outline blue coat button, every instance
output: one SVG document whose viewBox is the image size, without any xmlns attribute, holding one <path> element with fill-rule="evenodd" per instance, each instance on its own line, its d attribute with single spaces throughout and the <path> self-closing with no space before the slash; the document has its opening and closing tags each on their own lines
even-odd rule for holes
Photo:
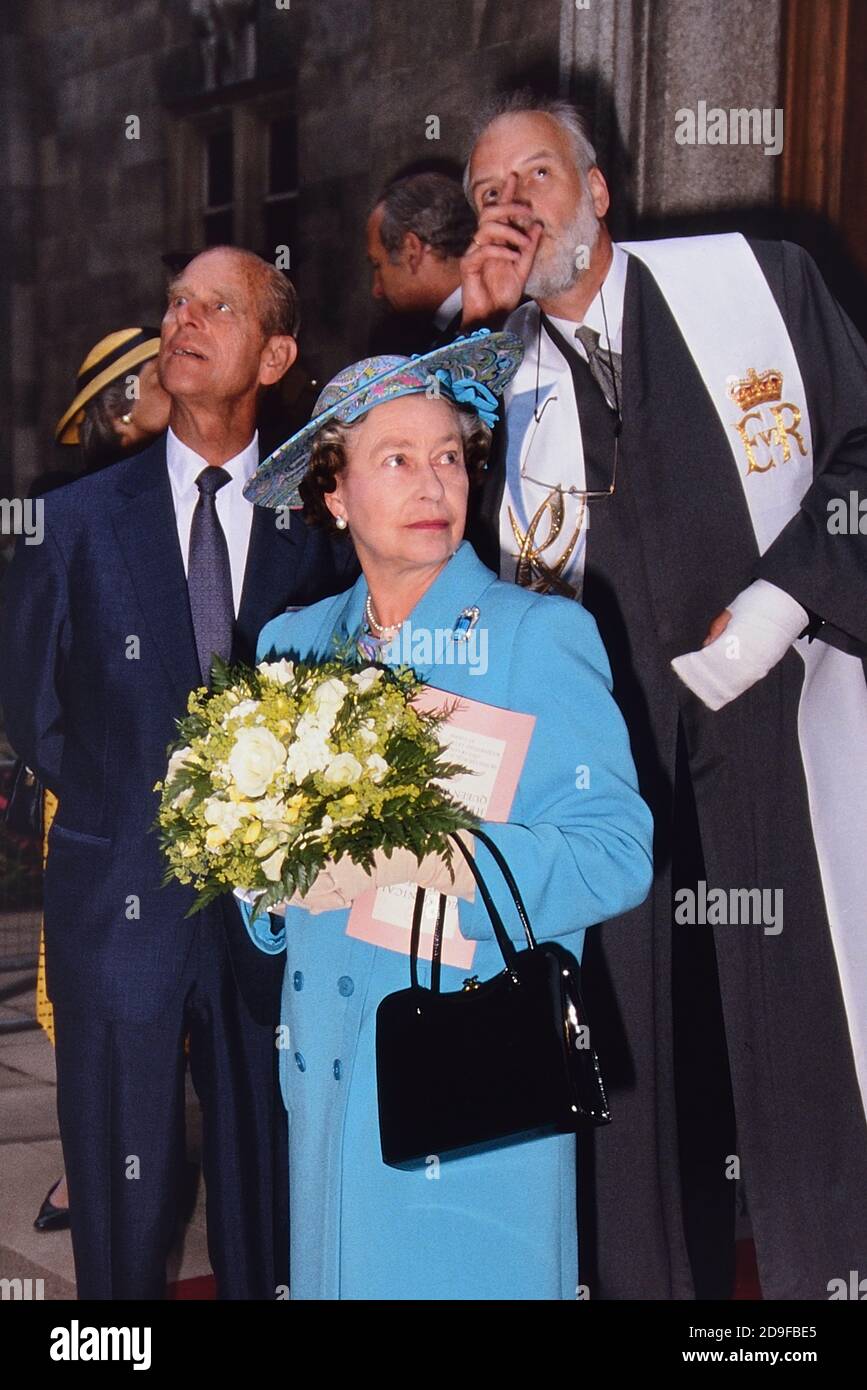
<svg viewBox="0 0 867 1390">
<path fill-rule="evenodd" d="M 334 1079 L 338 1081 L 340 1080 L 342 1071 L 340 1059 L 335 1059 L 333 1063 L 333 1071 Z"/>
<path fill-rule="evenodd" d="M 306 1063 L 304 1057 L 300 1052 L 295 1052 L 295 1060 L 299 1071 L 304 1072 L 306 1068 Z"/>
<path fill-rule="evenodd" d="M 340 994 L 345 997 L 351 996 L 354 991 L 355 986 L 352 978 L 348 976 L 341 976 L 338 980 L 338 989 Z"/>
<path fill-rule="evenodd" d="M 300 991 L 303 987 L 303 972 L 296 970 L 293 976 L 293 986 L 296 991 Z"/>
</svg>

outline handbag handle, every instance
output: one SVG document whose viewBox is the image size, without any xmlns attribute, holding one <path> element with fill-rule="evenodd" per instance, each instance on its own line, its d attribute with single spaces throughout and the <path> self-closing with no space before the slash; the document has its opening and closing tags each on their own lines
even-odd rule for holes
<svg viewBox="0 0 867 1390">
<path fill-rule="evenodd" d="M 469 831 L 483 843 L 499 868 L 510 891 L 530 949 L 536 949 L 537 944 L 531 926 L 528 913 L 516 881 L 504 856 L 497 845 L 487 833 L 478 828 L 468 827 Z M 473 856 L 469 852 L 457 833 L 451 835 L 464 857 L 476 881 L 495 930 L 496 931 L 498 923 L 509 946 L 514 954 L 514 949 Z M 501 942 L 501 950 L 505 950 Z"/>
<path fill-rule="evenodd" d="M 517 953 L 475 859 L 457 834 L 451 835 L 465 859 L 478 887 L 490 920 L 507 969 L 514 974 L 517 966 Z M 511 894 L 523 928 L 529 949 L 536 949 L 537 945 L 520 891 L 506 860 L 497 846 L 485 832 L 473 827 L 467 827 L 486 847 L 500 870 Z M 418 988 L 417 962 L 422 918 L 426 890 L 418 886 L 414 907 L 411 935 L 410 964 L 411 981 L 413 988 Z M 446 897 L 440 894 L 433 940 L 431 975 L 431 991 L 438 994 L 440 985 L 442 936 L 446 902 Z"/>
<path fill-rule="evenodd" d="M 414 990 L 419 988 L 417 965 L 421 926 L 426 890 L 419 885 L 416 895 L 412 920 L 410 962 L 411 983 Z M 446 897 L 440 893 L 434 932 L 431 973 L 431 988 L 434 993 L 439 993 L 441 961 L 441 942 L 446 906 Z"/>
</svg>

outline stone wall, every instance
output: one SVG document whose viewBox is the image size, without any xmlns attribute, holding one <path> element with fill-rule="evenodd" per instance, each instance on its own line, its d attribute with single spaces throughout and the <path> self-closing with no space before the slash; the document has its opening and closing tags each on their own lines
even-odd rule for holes
<svg viewBox="0 0 867 1390">
<path fill-rule="evenodd" d="M 400 0 L 252 0 L 257 37 L 253 75 L 238 74 L 229 99 L 240 104 L 286 87 L 296 92 L 300 191 L 297 254 L 303 313 L 302 351 L 309 369 L 320 379 L 364 351 L 374 316 L 362 235 L 366 213 L 386 177 L 417 160 L 461 161 L 472 112 L 492 93 L 528 81 L 588 98 L 599 129 L 600 156 L 624 188 L 630 147 L 633 212 L 642 217 L 773 201 L 775 161 L 755 149 L 682 149 L 673 140 L 674 110 L 701 97 L 720 104 L 776 104 L 780 0 L 586 0 L 430 0 L 416 7 Z M 177 167 L 172 148 L 180 115 L 208 111 L 207 60 L 193 18 L 209 0 L 63 0 L 32 0 L 6 8 L 0 24 L 0 171 L 9 213 L 0 230 L 0 330 L 10 351 L 0 359 L 0 495 L 25 491 L 34 473 L 59 466 L 52 428 L 69 400 L 78 363 L 97 338 L 114 327 L 160 318 L 166 277 L 160 256 L 173 247 Z M 140 121 L 139 139 L 127 139 L 129 115 Z"/>
<path fill-rule="evenodd" d="M 173 105 L 186 96 L 192 106 L 207 104 L 189 0 L 139 0 L 121 7 L 113 0 L 30 0 L 0 20 L 0 71 L 4 120 L 0 132 L 0 175 L 11 190 L 0 274 L 0 327 L 12 350 L 0 402 L 0 491 L 24 491 L 35 472 L 62 465 L 68 456 L 52 447 L 53 426 L 70 398 L 75 372 L 86 351 L 106 331 L 129 323 L 159 320 L 165 277 L 160 255 L 169 249 L 169 149 Z M 248 93 L 296 82 L 299 123 L 300 221 L 305 358 L 316 376 L 327 375 L 365 347 L 373 315 L 362 234 L 366 212 L 384 178 L 406 163 L 423 158 L 459 159 L 463 151 L 467 111 L 520 70 L 543 66 L 556 80 L 560 0 L 432 0 L 421 8 L 398 0 L 295 0 L 279 10 L 275 0 L 258 0 L 257 69 Z M 426 139 L 426 116 L 440 118 L 440 140 Z M 140 139 L 126 139 L 126 117 L 140 117 Z"/>
<path fill-rule="evenodd" d="M 776 197 L 778 159 L 755 145 L 679 144 L 675 138 L 678 110 L 706 108 L 775 108 L 780 105 L 780 59 L 784 0 L 727 0 L 722 4 L 699 0 L 561 0 L 561 65 L 563 90 L 587 109 L 596 131 L 598 156 L 611 184 L 621 231 L 654 230 L 653 224 L 699 216 L 720 226 L 720 215 L 771 208 Z"/>
</svg>

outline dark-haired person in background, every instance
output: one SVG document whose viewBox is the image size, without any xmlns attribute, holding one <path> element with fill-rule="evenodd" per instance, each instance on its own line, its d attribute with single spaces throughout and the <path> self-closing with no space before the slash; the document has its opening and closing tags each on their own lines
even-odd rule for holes
<svg viewBox="0 0 867 1390">
<path fill-rule="evenodd" d="M 369 216 L 367 227 L 367 254 L 372 270 L 372 296 L 385 301 L 393 313 L 375 334 L 375 349 L 382 352 L 421 352 L 454 338 L 461 321 L 460 261 L 471 240 L 477 222 L 458 181 L 438 172 L 423 172 L 399 178 L 387 185 Z"/>
<path fill-rule="evenodd" d="M 156 1299 L 164 1294 L 166 1260 L 175 1232 L 184 1150 L 184 1035 L 189 1033 L 191 1074 L 203 1109 L 203 1153 L 209 1252 L 220 1298 L 271 1299 L 285 1280 L 285 1117 L 277 1118 L 275 1025 L 279 1017 L 278 980 L 259 974 L 263 957 L 247 938 L 231 897 L 187 918 L 194 892 L 176 883 L 162 888 L 164 865 L 152 827 L 158 803 L 153 785 L 166 774 L 165 751 L 191 690 L 209 679 L 213 656 L 250 660 L 261 625 L 289 606 L 309 604 L 345 588 L 354 577 L 352 552 L 310 532 L 298 516 L 281 517 L 247 502 L 241 490 L 258 465 L 257 407 L 261 390 L 280 379 L 295 359 L 298 316 L 295 289 L 274 267 L 246 250 L 216 247 L 191 260 L 171 287 L 162 329 L 158 373 L 172 403 L 169 430 L 145 452 L 46 497 L 42 545 L 18 545 L 8 577 L 0 652 L 0 686 L 10 743 L 59 799 L 44 881 L 48 982 L 55 1012 L 59 1123 L 69 1186 L 72 1238 L 79 1298 Z"/>
</svg>

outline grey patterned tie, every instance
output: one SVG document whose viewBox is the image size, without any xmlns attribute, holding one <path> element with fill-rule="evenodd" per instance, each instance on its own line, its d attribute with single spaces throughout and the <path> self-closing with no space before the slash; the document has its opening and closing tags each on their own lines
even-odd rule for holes
<svg viewBox="0 0 867 1390">
<path fill-rule="evenodd" d="M 622 407 L 622 355 L 609 349 L 599 350 L 600 335 L 594 330 L 583 324 L 575 329 L 575 336 L 585 349 L 591 373 L 601 390 L 610 407 L 619 412 Z"/>
<path fill-rule="evenodd" d="M 200 668 L 204 683 L 210 684 L 211 665 L 215 653 L 229 661 L 232 646 L 234 619 L 234 602 L 228 545 L 216 509 L 216 492 L 231 480 L 231 475 L 220 467 L 208 466 L 195 478 L 200 495 L 193 514 L 188 557 L 188 591 Z"/>
</svg>

